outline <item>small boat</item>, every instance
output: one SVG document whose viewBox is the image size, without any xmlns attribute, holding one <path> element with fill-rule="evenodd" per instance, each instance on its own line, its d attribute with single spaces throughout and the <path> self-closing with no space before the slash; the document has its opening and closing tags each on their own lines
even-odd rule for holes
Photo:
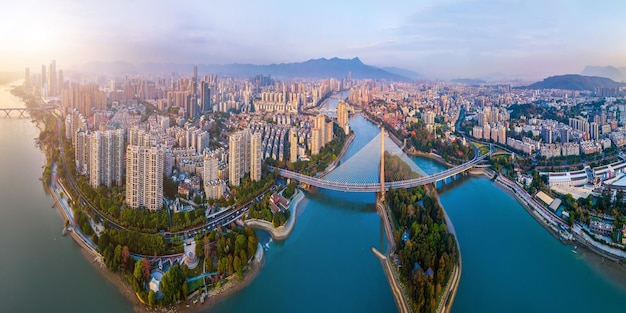
<svg viewBox="0 0 626 313">
<path fill-rule="evenodd" d="M 576 250 L 572 250 L 573 253 L 577 254 L 578 252 Z"/>
</svg>

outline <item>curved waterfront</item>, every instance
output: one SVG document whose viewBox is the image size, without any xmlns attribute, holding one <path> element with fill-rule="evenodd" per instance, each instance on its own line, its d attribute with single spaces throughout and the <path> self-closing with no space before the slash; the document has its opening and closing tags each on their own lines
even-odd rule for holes
<svg viewBox="0 0 626 313">
<path fill-rule="evenodd" d="M 563 245 L 534 220 L 519 203 L 487 178 L 482 176 L 476 177 L 469 176 L 450 183 L 439 190 L 441 202 L 454 224 L 463 257 L 463 272 L 452 312 L 621 312 L 626 304 L 626 277 L 617 264 L 602 264 L 600 259 L 591 253 L 579 249 L 578 253 L 572 253 L 572 246 Z M 426 172 L 431 173 L 445 168 L 429 159 L 413 158 Z"/>
<path fill-rule="evenodd" d="M 209 312 L 318 312 L 322 311 L 343 312 L 396 312 L 396 307 L 386 278 L 378 260 L 370 250 L 371 246 L 380 247 L 383 240 L 380 219 L 374 207 L 375 195 L 348 193 L 322 190 L 307 193 L 301 204 L 303 209 L 300 214 L 295 228 L 286 241 L 270 243 L 264 267 L 258 277 L 245 289 L 212 308 Z M 355 129 L 356 137 L 341 163 L 348 159 L 378 134 L 379 129 L 358 115 L 351 120 L 351 127 Z M 377 173 L 378 166 L 372 166 L 370 170 Z"/>
<path fill-rule="evenodd" d="M 39 131 L 29 119 L 5 118 L 1 116 L 0 121 L 0 179 L 1 183 L 0 194 L 2 205 L 0 209 L 0 248 L 3 252 L 0 261 L 0 292 L 3 300 L 0 306 L 2 312 L 132 312 L 132 306 L 83 256 L 80 247 L 68 236 L 62 238 L 63 219 L 52 206 L 52 199 L 45 194 L 40 178 L 45 160 L 43 153 L 35 146 L 34 138 L 38 137 Z M 23 107 L 24 105 L 19 99 L 10 94 L 10 87 L 0 85 L 0 107 Z"/>
</svg>

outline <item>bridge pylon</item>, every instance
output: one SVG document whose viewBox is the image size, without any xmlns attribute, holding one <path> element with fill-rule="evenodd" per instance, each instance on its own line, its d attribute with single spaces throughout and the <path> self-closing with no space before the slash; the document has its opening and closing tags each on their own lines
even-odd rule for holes
<svg viewBox="0 0 626 313">
<path fill-rule="evenodd" d="M 381 196 L 381 200 L 384 200 L 385 196 L 385 182 L 384 161 L 384 151 L 385 153 L 384 144 L 385 134 L 384 127 L 381 126 L 381 147 L 380 176 L 381 190 L 380 192 Z"/>
</svg>

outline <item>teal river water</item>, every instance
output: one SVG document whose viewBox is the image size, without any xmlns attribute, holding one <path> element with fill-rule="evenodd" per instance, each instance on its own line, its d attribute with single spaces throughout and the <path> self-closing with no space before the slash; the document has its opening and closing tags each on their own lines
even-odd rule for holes
<svg viewBox="0 0 626 313">
<path fill-rule="evenodd" d="M 463 273 L 453 312 L 594 312 L 599 311 L 622 312 L 626 306 L 626 291 L 621 280 L 610 276 L 615 274 L 583 253 L 573 254 L 571 248 L 556 241 L 528 215 L 520 205 L 487 179 L 479 177 L 462 179 L 440 190 L 442 203 L 453 221 L 459 238 L 463 259 Z M 379 217 L 374 210 L 374 194 L 354 194 L 321 190 L 308 194 L 301 204 L 302 209 L 291 237 L 283 242 L 269 242 L 265 265 L 258 277 L 245 289 L 215 306 L 209 312 L 396 312 L 396 307 L 379 262 L 370 251 L 371 246 L 380 247 L 383 239 Z M 131 312 L 132 307 L 111 284 L 107 283 L 82 255 L 78 246 L 68 237 L 61 237 L 62 220 L 43 191 L 39 179 L 44 158 L 32 139 L 39 133 L 29 120 L 0 118 L 0 248 L 3 252 L 0 261 L 0 312 Z M 360 117 L 351 119 L 351 128 L 358 134 L 346 157 L 352 156 L 378 133 L 378 129 Z M 5 87 L 0 87 L 0 107 L 14 107 L 23 105 L 8 93 Z M 441 166 L 429 160 L 415 158 L 416 163 L 428 173 L 441 170 Z M 378 156 L 358 156 L 365 162 L 372 162 L 371 172 L 376 174 Z"/>
</svg>

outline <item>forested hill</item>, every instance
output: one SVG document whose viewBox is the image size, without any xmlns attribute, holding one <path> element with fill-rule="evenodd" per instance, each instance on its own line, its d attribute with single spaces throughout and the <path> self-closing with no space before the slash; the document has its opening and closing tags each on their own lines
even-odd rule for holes
<svg viewBox="0 0 626 313">
<path fill-rule="evenodd" d="M 552 76 L 547 78 L 540 82 L 537 82 L 522 88 L 531 89 L 553 89 L 576 90 L 584 90 L 593 91 L 597 88 L 614 88 L 626 86 L 626 84 L 616 82 L 608 78 L 593 76 L 585 76 L 573 74 L 567 74 L 569 75 Z"/>
</svg>

